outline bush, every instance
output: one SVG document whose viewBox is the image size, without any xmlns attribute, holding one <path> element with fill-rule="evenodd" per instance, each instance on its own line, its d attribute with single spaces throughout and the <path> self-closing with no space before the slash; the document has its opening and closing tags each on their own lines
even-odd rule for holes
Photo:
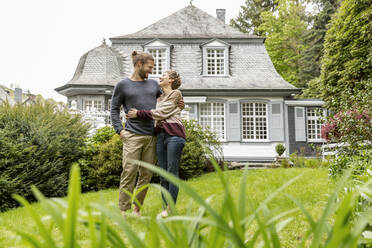
<svg viewBox="0 0 372 248">
<path fill-rule="evenodd" d="M 96 130 L 95 134 L 89 139 L 89 142 L 99 146 L 109 141 L 116 133 L 112 126 L 106 126 Z"/>
<path fill-rule="evenodd" d="M 329 166 L 329 162 L 325 160 L 324 161 L 320 158 L 306 158 L 302 156 L 297 155 L 297 153 L 294 153 L 290 154 L 290 160 L 293 164 L 294 167 L 303 168 L 328 168 Z"/>
<path fill-rule="evenodd" d="M 357 146 L 362 142 L 368 141 L 372 140 L 372 119 L 371 114 L 367 111 L 361 111 L 356 109 L 352 109 L 354 110 L 341 111 L 334 115 L 328 118 L 327 122 L 324 123 L 321 128 L 321 134 L 322 138 L 329 142 L 336 142 L 340 143 L 342 142 L 350 144 L 352 146 Z"/>
<path fill-rule="evenodd" d="M 293 153 L 291 154 L 290 154 L 289 158 L 291 162 L 292 162 L 294 167 L 302 168 L 305 167 L 305 162 L 306 158 L 302 156 L 297 155 L 297 153 Z"/>
<path fill-rule="evenodd" d="M 282 164 L 280 164 L 282 168 L 288 168 L 292 167 L 287 158 L 283 159 L 279 162 Z"/>
<path fill-rule="evenodd" d="M 120 177 L 122 170 L 122 162 L 123 144 L 121 140 L 119 135 L 114 135 L 110 140 L 99 147 L 97 155 L 93 156 L 92 167 L 93 171 L 92 171 L 88 180 L 88 185 L 95 184 L 98 190 L 103 189 L 118 187 L 120 182 Z"/>
<path fill-rule="evenodd" d="M 330 161 L 330 169 L 329 167 L 330 176 L 337 177 L 343 174 L 345 170 L 351 169 L 354 176 L 357 176 L 365 174 L 368 167 L 371 163 L 372 159 L 372 150 L 367 148 L 368 149 L 364 149 L 356 149 L 352 155 L 348 152 L 339 154 L 338 157 Z"/>
<path fill-rule="evenodd" d="M 275 147 L 276 153 L 277 151 L 278 156 L 280 156 L 284 153 L 286 149 L 284 145 L 282 144 L 277 144 Z"/>
<path fill-rule="evenodd" d="M 195 121 L 184 121 L 185 128 L 186 132 L 186 138 L 187 140 L 182 154 L 179 174 L 181 179 L 187 179 L 198 176 L 207 171 L 211 171 L 211 168 L 208 155 L 210 151 L 214 154 L 220 159 L 223 160 L 222 156 L 221 145 L 220 141 L 217 139 L 215 134 L 209 130 L 205 130 Z M 220 166 L 223 166 L 223 162 L 220 162 Z"/>
<path fill-rule="evenodd" d="M 84 159 L 79 160 L 78 164 L 81 168 L 82 172 L 82 187 L 84 192 L 87 191 L 118 187 L 122 170 L 122 148 L 123 144 L 119 135 L 114 135 L 109 126 L 98 130 L 96 134 L 87 140 L 87 144 L 84 151 L 86 155 Z M 187 140 L 182 154 L 179 173 L 180 178 L 187 179 L 198 176 L 206 172 L 214 171 L 214 169 L 209 160 L 210 151 L 220 159 L 220 168 L 224 167 L 220 143 L 215 136 L 215 134 L 209 130 L 203 130 L 201 126 L 194 121 L 184 121 Z M 155 174 L 152 181 L 160 179 Z M 107 143 L 102 143 L 110 137 Z"/>
<path fill-rule="evenodd" d="M 0 211 L 19 205 L 15 201 L 10 198 L 8 194 L 16 193 L 32 201 L 34 199 L 30 190 L 30 185 L 36 185 L 46 196 L 50 197 L 65 196 L 68 182 L 68 174 L 72 164 L 82 158 L 84 154 L 83 150 L 85 146 L 84 140 L 86 139 L 89 127 L 87 124 L 82 123 L 81 116 L 68 114 L 67 110 L 59 110 L 55 105 L 48 103 L 38 103 L 30 106 L 20 105 L 11 106 L 8 104 L 0 104 L 0 182 L 1 186 L 0 203 Z"/>
</svg>

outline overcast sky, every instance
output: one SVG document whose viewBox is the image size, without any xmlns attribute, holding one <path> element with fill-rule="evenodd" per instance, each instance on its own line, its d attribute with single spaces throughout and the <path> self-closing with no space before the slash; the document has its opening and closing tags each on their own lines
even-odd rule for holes
<svg viewBox="0 0 372 248">
<path fill-rule="evenodd" d="M 60 101 L 66 101 L 65 97 L 55 92 L 54 88 L 64 85 L 72 78 L 80 57 L 86 52 L 100 45 L 103 37 L 108 38 L 135 32 L 189 5 L 189 0 L 160 0 L 156 1 L 144 0 L 62 0 L 0 0 L 0 84 L 8 86 L 13 83 L 25 90 L 29 90 L 34 94 L 41 94 L 45 99 L 50 97 Z M 226 8 L 226 22 L 237 15 L 245 0 L 194 0 L 192 4 L 214 16 L 217 8 Z"/>
</svg>

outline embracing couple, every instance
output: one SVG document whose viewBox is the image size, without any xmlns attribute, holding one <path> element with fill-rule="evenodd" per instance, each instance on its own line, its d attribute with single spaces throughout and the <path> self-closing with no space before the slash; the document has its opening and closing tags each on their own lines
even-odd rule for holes
<svg viewBox="0 0 372 248">
<path fill-rule="evenodd" d="M 133 51 L 132 56 L 134 71 L 131 77 L 126 78 L 116 84 L 114 90 L 111 103 L 111 114 L 112 124 L 115 130 L 120 136 L 123 142 L 123 169 L 120 180 L 119 205 L 120 210 L 124 215 L 132 206 L 131 196 L 126 192 L 133 193 L 134 187 L 141 190 L 136 196 L 138 202 L 142 205 L 147 192 L 147 187 L 141 188 L 150 183 L 152 172 L 145 168 L 139 166 L 132 162 L 134 160 L 140 160 L 148 163 L 155 164 L 157 156 L 159 166 L 163 169 L 177 176 L 182 152 L 185 142 L 185 129 L 182 123 L 180 115 L 181 111 L 184 107 L 184 103 L 182 95 L 178 89 L 181 84 L 180 76 L 176 71 L 172 70 L 167 71 L 160 79 L 160 83 L 147 77 L 152 73 L 154 65 L 154 58 L 148 53 Z M 175 203 L 178 195 L 178 187 L 170 183 L 165 179 L 161 177 L 161 186 L 168 190 Z M 161 214 L 163 217 L 170 215 L 170 210 L 169 205 L 162 194 L 164 209 Z M 120 109 L 122 105 L 126 114 L 125 128 L 120 119 Z M 140 207 L 134 201 L 134 206 L 133 213 L 140 216 Z"/>
</svg>

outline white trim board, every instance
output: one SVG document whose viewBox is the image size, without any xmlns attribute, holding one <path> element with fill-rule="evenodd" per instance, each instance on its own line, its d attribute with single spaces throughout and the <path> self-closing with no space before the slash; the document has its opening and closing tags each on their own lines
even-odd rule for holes
<svg viewBox="0 0 372 248">
<path fill-rule="evenodd" d="M 285 103 L 286 105 L 291 106 L 322 106 L 324 105 L 324 101 L 320 100 L 313 100 L 309 101 L 299 100 L 300 101 L 294 100 L 286 100 Z"/>
</svg>

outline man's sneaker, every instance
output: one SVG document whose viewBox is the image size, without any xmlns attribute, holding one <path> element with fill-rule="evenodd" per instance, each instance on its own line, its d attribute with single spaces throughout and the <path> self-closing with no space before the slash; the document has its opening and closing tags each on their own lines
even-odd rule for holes
<svg viewBox="0 0 372 248">
<path fill-rule="evenodd" d="M 125 218 L 127 218 L 128 214 L 128 212 L 126 211 L 121 211 L 123 210 L 120 211 L 122 216 Z"/>
</svg>

